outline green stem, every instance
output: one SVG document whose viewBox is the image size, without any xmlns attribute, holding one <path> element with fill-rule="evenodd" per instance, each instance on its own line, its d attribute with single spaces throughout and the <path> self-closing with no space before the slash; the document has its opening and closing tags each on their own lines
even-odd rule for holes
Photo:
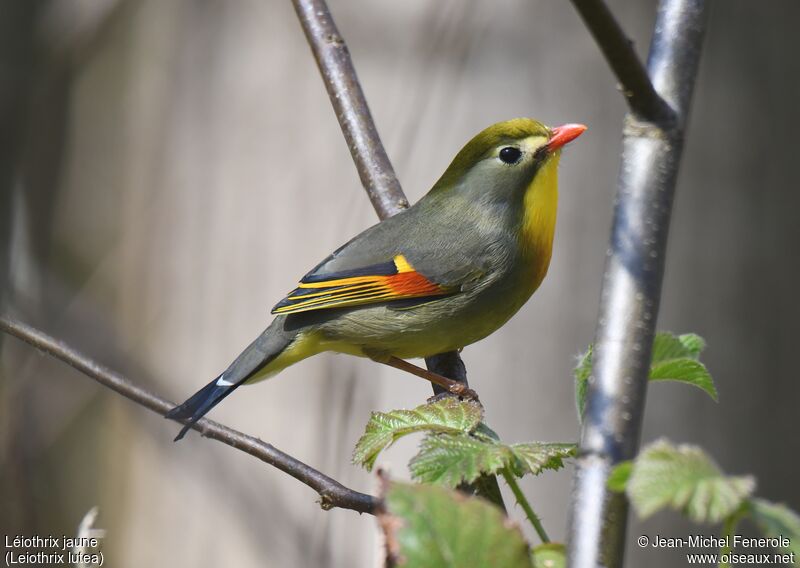
<svg viewBox="0 0 800 568">
<path fill-rule="evenodd" d="M 722 528 L 721 537 L 726 539 L 727 544 L 720 548 L 720 558 L 724 555 L 729 555 L 732 550 L 730 543 L 732 542 L 735 529 L 741 516 L 740 511 L 738 510 L 725 518 Z M 717 568 L 730 568 L 730 563 L 720 561 Z"/>
<path fill-rule="evenodd" d="M 527 517 L 543 543 L 548 543 L 550 540 L 539 518 L 534 511 L 527 499 L 522 492 L 513 474 L 510 473 L 507 468 L 503 468 L 501 471 L 504 478 L 514 495 L 518 504 L 522 507 L 525 512 Z"/>
</svg>

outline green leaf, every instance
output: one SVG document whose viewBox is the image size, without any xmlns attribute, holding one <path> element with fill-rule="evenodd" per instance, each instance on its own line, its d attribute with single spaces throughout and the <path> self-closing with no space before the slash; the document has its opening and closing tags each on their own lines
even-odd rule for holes
<svg viewBox="0 0 800 568">
<path fill-rule="evenodd" d="M 749 476 L 739 477 L 725 476 L 714 462 L 699 447 L 687 445 L 675 446 L 664 440 L 653 443 L 635 459 L 626 491 L 641 518 L 645 518 L 662 509 L 668 507 L 679 510 L 695 522 L 718 523 L 731 514 L 750 496 L 755 486 L 755 480 Z"/>
<path fill-rule="evenodd" d="M 784 504 L 774 503 L 766 500 L 753 498 L 751 502 L 750 511 L 754 522 L 765 537 L 777 539 L 786 538 L 783 542 L 786 546 L 775 546 L 785 553 L 794 553 L 796 558 L 800 558 L 800 516 Z"/>
<path fill-rule="evenodd" d="M 575 381 L 576 404 L 579 418 L 582 419 L 584 412 L 586 395 L 588 387 L 588 382 L 592 369 L 592 365 L 593 345 L 590 345 L 585 353 L 579 356 L 577 365 L 574 371 Z"/>
<path fill-rule="evenodd" d="M 386 564 L 412 568 L 533 568 L 528 546 L 519 528 L 511 523 L 500 510 L 482 499 L 467 497 L 459 493 L 437 486 L 391 483 L 384 499 L 386 512 L 379 514 L 379 522 L 386 536 L 387 548 L 392 559 Z"/>
<path fill-rule="evenodd" d="M 654 339 L 651 360 L 653 364 L 674 359 L 687 358 L 697 360 L 700 354 L 705 347 L 705 341 L 699 336 L 695 334 L 691 334 L 675 335 L 669 332 L 657 332 Z"/>
<path fill-rule="evenodd" d="M 706 367 L 696 359 L 705 346 L 704 340 L 695 334 L 687 334 L 676 336 L 666 332 L 658 332 L 654 341 L 652 359 L 649 376 L 649 380 L 669 380 L 681 382 L 695 386 L 703 390 L 714 400 L 718 401 L 718 394 L 711 376 Z"/>
<path fill-rule="evenodd" d="M 532 552 L 534 568 L 565 568 L 566 564 L 566 552 L 565 545 L 560 543 L 546 543 L 535 547 Z"/>
<path fill-rule="evenodd" d="M 557 470 L 564 467 L 563 459 L 576 456 L 577 449 L 575 444 L 561 443 L 549 443 L 533 442 L 531 443 L 524 443 L 514 444 L 510 446 L 515 456 L 522 462 L 523 466 L 521 472 L 517 472 L 518 477 L 528 474 L 538 475 L 545 470 Z"/>
<path fill-rule="evenodd" d="M 682 382 L 699 388 L 707 393 L 714 401 L 718 401 L 718 394 L 712 378 L 706 367 L 698 361 L 690 359 L 676 359 L 651 365 L 649 380 L 653 381 L 658 380 L 668 380 Z"/>
<path fill-rule="evenodd" d="M 612 491 L 621 493 L 625 491 L 633 468 L 633 462 L 629 460 L 618 463 L 614 468 L 613 468 L 607 481 L 608 488 Z"/>
<path fill-rule="evenodd" d="M 678 335 L 678 340 L 682 343 L 683 347 L 688 351 L 689 355 L 697 359 L 706 346 L 705 340 L 699 335 L 692 333 Z"/>
<path fill-rule="evenodd" d="M 394 410 L 387 413 L 373 412 L 364 433 L 356 445 L 352 458 L 353 462 L 371 470 L 380 452 L 400 438 L 411 433 L 423 431 L 435 432 L 470 433 L 479 425 L 483 417 L 483 408 L 477 401 L 461 401 L 454 397 L 447 397 L 428 404 L 422 405 L 412 410 Z"/>
<path fill-rule="evenodd" d="M 698 359 L 706 344 L 702 337 L 692 333 L 679 335 L 675 335 L 669 332 L 658 332 L 655 336 L 652 349 L 651 363 L 648 380 L 669 380 L 681 382 L 700 388 L 714 400 L 718 401 L 718 394 L 712 378 L 706 367 Z M 577 409 L 581 420 L 584 414 L 586 394 L 593 361 L 593 345 L 590 345 L 586 352 L 581 355 L 574 371 Z"/>
<path fill-rule="evenodd" d="M 493 474 L 509 464 L 514 458 L 513 453 L 509 447 L 505 445 L 481 440 L 467 435 L 455 435 L 442 434 L 427 436 L 422 442 L 419 453 L 410 461 L 409 468 L 413 479 L 423 482 L 440 484 L 453 488 L 463 483 L 472 483 L 483 473 Z"/>
<path fill-rule="evenodd" d="M 537 475 L 546 469 L 560 469 L 563 465 L 563 459 L 575 456 L 575 444 L 545 443 L 528 443 L 508 445 L 464 434 L 438 434 L 428 436 L 423 440 L 419 453 L 408 463 L 413 478 L 419 481 L 440 484 L 454 488 L 463 483 L 472 483 L 483 474 L 495 474 L 506 467 L 514 474 L 519 477 L 529 473 Z"/>
</svg>

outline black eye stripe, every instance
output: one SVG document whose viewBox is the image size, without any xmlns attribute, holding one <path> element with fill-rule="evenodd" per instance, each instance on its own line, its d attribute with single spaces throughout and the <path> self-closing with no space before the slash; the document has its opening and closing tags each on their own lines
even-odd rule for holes
<svg viewBox="0 0 800 568">
<path fill-rule="evenodd" d="M 512 165 L 518 163 L 522 156 L 522 153 L 520 149 L 512 146 L 508 146 L 502 148 L 499 153 L 499 157 L 501 161 L 507 164 Z"/>
</svg>

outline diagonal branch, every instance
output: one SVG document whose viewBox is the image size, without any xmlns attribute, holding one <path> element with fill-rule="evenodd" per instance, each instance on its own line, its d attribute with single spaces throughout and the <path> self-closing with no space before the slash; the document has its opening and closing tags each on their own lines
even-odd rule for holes
<svg viewBox="0 0 800 568">
<path fill-rule="evenodd" d="M 603 0 L 571 0 L 574 6 L 595 39 L 618 80 L 622 91 L 632 112 L 642 119 L 654 122 L 668 122 L 672 120 L 674 112 L 655 89 L 646 69 L 635 52 L 632 42 L 626 35 Z"/>
<path fill-rule="evenodd" d="M 331 14 L 324 0 L 293 0 L 295 9 L 317 63 L 336 115 L 356 166 L 362 183 L 376 211 L 381 219 L 391 216 L 408 207 L 408 203 L 380 139 L 350 57 L 348 49 L 334 22 Z"/>
<path fill-rule="evenodd" d="M 204 436 L 221 442 L 246 453 L 290 475 L 316 491 L 320 496 L 322 509 L 340 508 L 349 509 L 362 513 L 374 514 L 377 502 L 374 497 L 349 489 L 338 482 L 260 439 L 242 433 L 204 417 L 192 427 Z M 7 316 L 0 316 L 0 330 L 5 332 L 58 359 L 114 391 L 162 416 L 173 407 L 173 403 L 133 383 L 124 377 L 80 353 L 71 347 L 28 325 Z"/>
</svg>

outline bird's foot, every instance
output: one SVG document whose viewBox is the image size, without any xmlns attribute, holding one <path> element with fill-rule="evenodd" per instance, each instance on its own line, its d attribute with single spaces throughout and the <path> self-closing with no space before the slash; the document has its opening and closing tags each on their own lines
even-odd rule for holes
<svg viewBox="0 0 800 568">
<path fill-rule="evenodd" d="M 451 384 L 448 389 L 448 393 L 459 397 L 463 399 L 479 401 L 478 394 L 473 390 L 468 387 L 462 383 L 454 381 L 454 384 Z"/>
</svg>

